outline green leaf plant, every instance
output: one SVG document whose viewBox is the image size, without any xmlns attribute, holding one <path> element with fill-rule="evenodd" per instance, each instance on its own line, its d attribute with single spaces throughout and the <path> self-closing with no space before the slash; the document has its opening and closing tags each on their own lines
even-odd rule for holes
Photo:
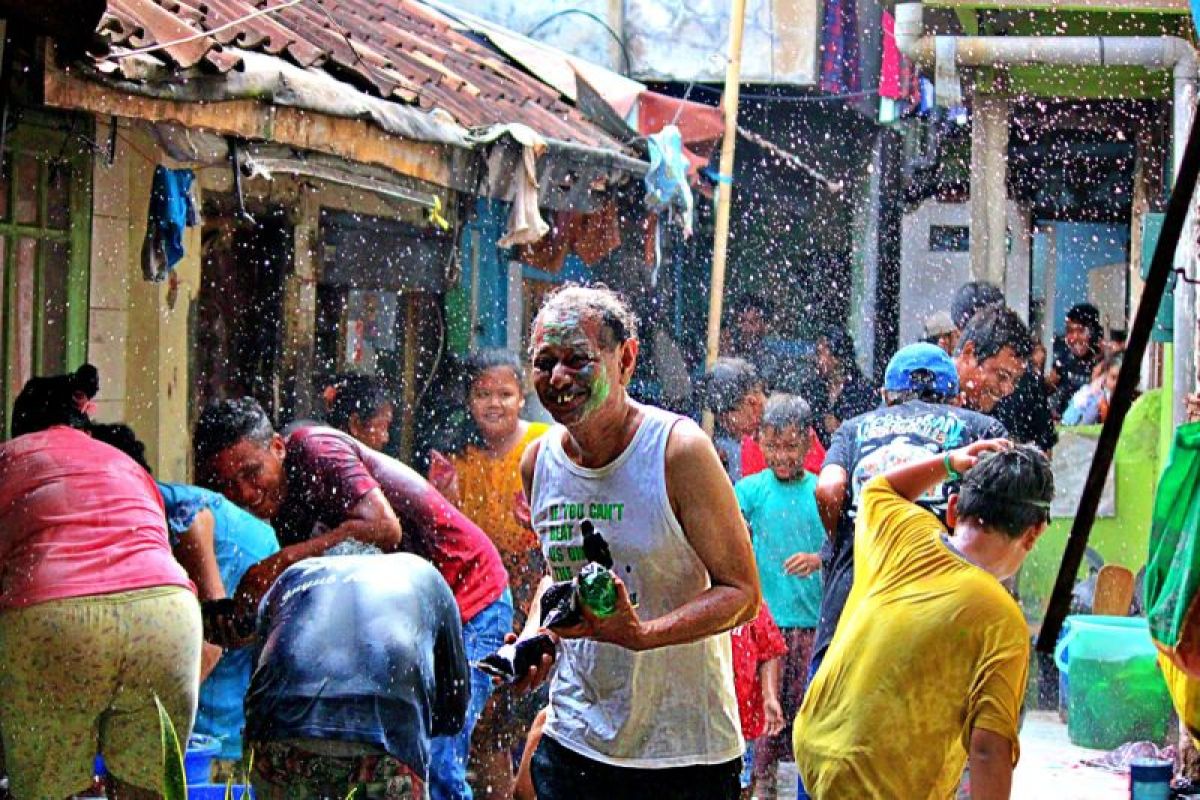
<svg viewBox="0 0 1200 800">
<path fill-rule="evenodd" d="M 163 800 L 187 800 L 188 792 L 184 764 L 184 754 L 174 726 L 167 711 L 156 694 L 155 701 L 158 711 L 162 746 Z"/>
</svg>

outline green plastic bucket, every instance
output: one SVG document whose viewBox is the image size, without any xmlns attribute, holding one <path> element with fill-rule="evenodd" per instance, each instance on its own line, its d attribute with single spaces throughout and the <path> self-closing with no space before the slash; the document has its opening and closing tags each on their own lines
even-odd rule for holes
<svg viewBox="0 0 1200 800">
<path fill-rule="evenodd" d="M 1171 709 L 1170 697 L 1157 663 L 1157 651 L 1150 637 L 1147 620 L 1143 618 L 1078 615 L 1069 617 L 1067 631 L 1055 648 L 1055 659 L 1059 669 L 1069 677 L 1068 712 L 1068 737 L 1073 744 L 1107 751 L 1127 742 L 1145 740 L 1161 743 L 1165 740 Z"/>
</svg>

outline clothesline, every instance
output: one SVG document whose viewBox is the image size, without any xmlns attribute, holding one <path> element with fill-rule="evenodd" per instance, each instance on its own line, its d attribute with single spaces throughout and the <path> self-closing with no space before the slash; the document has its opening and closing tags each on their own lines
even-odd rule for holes
<svg viewBox="0 0 1200 800">
<path fill-rule="evenodd" d="M 738 134 L 784 161 L 791 166 L 804 172 L 824 186 L 829 191 L 833 193 L 840 193 L 844 187 L 843 182 L 829 179 L 820 172 L 803 162 L 799 156 L 786 150 L 761 136 L 738 125 L 737 130 Z"/>
<path fill-rule="evenodd" d="M 819 95 L 785 96 L 739 93 L 739 99 L 746 100 L 772 102 L 794 102 L 798 103 L 811 102 L 823 102 L 836 100 L 851 99 L 877 95 L 879 86 L 868 89 L 854 92 L 837 94 Z M 723 93 L 722 89 L 698 83 L 695 88 L 718 95 Z"/>
</svg>

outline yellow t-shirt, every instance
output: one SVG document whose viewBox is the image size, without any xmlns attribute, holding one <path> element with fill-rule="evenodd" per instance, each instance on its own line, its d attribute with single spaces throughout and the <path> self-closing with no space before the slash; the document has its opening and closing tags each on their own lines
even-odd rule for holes
<svg viewBox="0 0 1200 800">
<path fill-rule="evenodd" d="M 514 516 L 514 498 L 522 489 L 519 467 L 521 458 L 527 445 L 545 433 L 549 426 L 544 423 L 529 423 L 525 436 L 509 453 L 500 458 L 494 458 L 485 451 L 470 445 L 463 454 L 449 458 L 458 472 L 460 503 L 460 510 L 487 533 L 502 554 L 522 553 L 539 547 L 539 540 L 533 531 L 520 525 Z"/>
<path fill-rule="evenodd" d="M 793 734 L 796 763 L 813 798 L 952 798 L 961 778 L 972 729 L 981 728 L 1006 737 L 1013 743 L 1014 764 L 1018 753 L 1018 717 L 1026 682 L 1029 657 L 1029 631 L 1017 605 L 995 577 L 964 559 L 942 539 L 944 529 L 935 516 L 899 496 L 882 476 L 864 486 L 856 531 L 854 584 L 829 651 L 805 697 Z"/>
</svg>

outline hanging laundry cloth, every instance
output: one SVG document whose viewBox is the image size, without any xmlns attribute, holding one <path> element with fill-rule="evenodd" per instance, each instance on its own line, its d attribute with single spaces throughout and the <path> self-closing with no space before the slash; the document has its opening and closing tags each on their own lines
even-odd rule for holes
<svg viewBox="0 0 1200 800">
<path fill-rule="evenodd" d="M 839 94 L 860 92 L 861 84 L 856 0 L 826 0 L 821 43 L 823 53 L 819 84 L 821 92 Z"/>
<path fill-rule="evenodd" d="M 144 278 L 156 282 L 164 282 L 184 255 L 183 239 L 185 227 L 192 227 L 199 223 L 198 205 L 193 194 L 195 177 L 192 169 L 171 169 L 160 165 L 155 168 L 151 189 L 146 236 L 143 245 L 141 257 Z"/>
<path fill-rule="evenodd" d="M 650 211 L 659 212 L 674 209 L 681 213 L 684 237 L 690 237 L 692 232 L 693 198 L 688 179 L 689 163 L 683 153 L 682 135 L 675 125 L 668 125 L 659 132 L 648 137 L 650 167 L 644 179 L 647 191 L 646 204 Z"/>
<path fill-rule="evenodd" d="M 569 212 L 563 211 L 555 214 L 549 233 L 537 242 L 522 246 L 518 252 L 518 259 L 524 263 L 555 274 L 562 269 L 567 256 L 573 251 L 587 266 L 594 266 L 620 246 L 622 240 L 616 200 L 611 200 L 592 213 Z"/>
<path fill-rule="evenodd" d="M 912 61 L 899 51 L 895 42 L 895 18 L 885 9 L 882 13 L 882 51 L 879 86 L 879 97 L 895 100 L 907 101 L 915 107 L 921 102 L 920 87 L 916 68 Z"/>
<path fill-rule="evenodd" d="M 544 237 L 551 228 L 542 217 L 538 207 L 538 187 L 537 162 L 548 146 L 544 138 L 534 130 L 520 123 L 514 123 L 501 126 L 495 126 L 478 139 L 482 141 L 492 141 L 504 134 L 510 135 L 522 148 L 520 162 L 512 177 L 512 181 L 505 198 L 512 203 L 506 234 L 497 242 L 502 247 L 509 247 L 536 242 Z"/>
</svg>

